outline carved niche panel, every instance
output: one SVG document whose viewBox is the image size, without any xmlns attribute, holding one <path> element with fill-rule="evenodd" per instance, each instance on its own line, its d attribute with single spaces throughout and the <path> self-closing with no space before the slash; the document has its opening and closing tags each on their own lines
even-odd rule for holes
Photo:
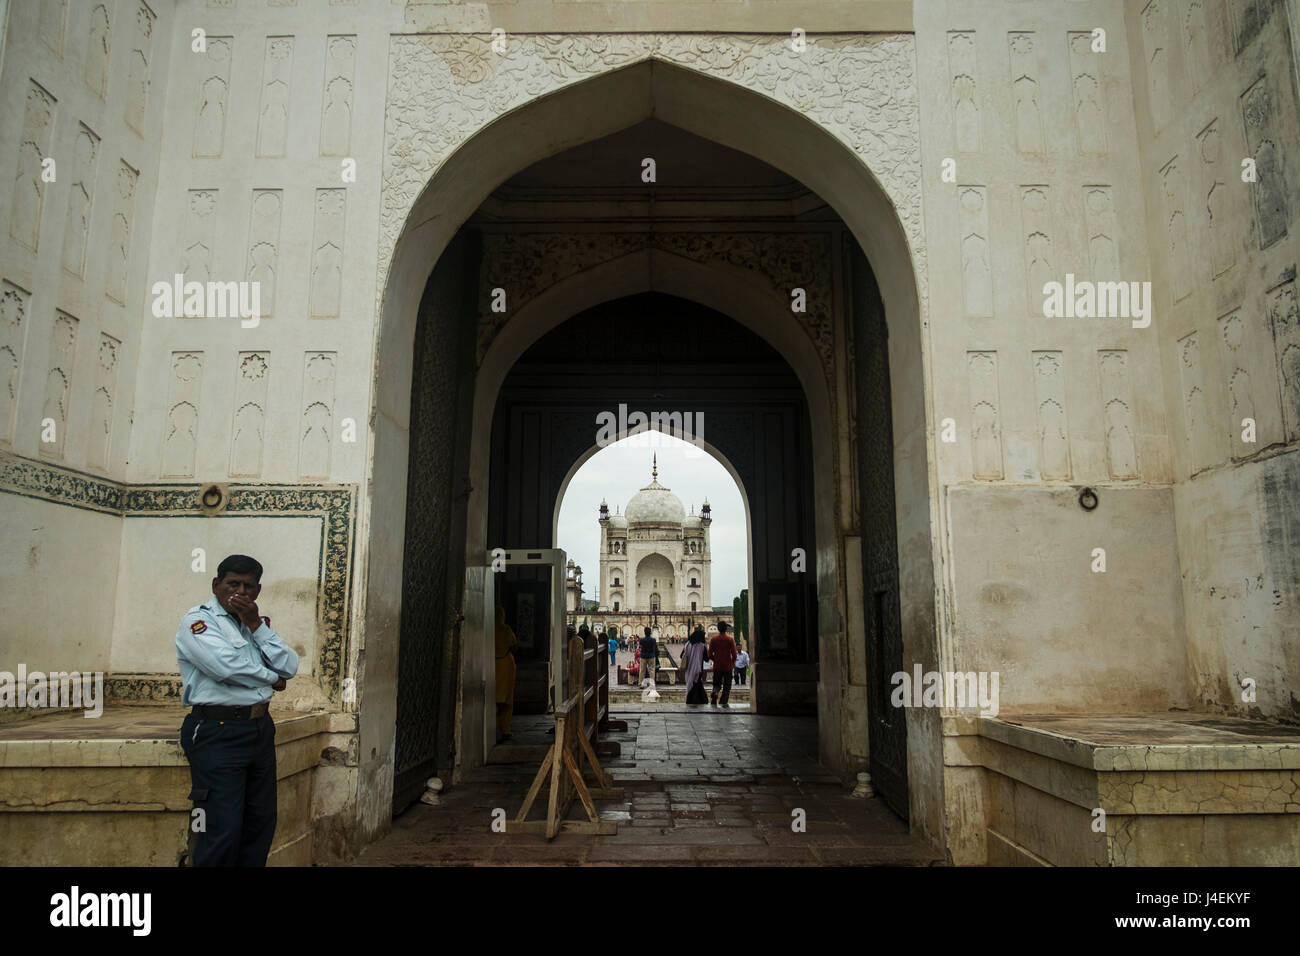
<svg viewBox="0 0 1300 956">
<path fill-rule="evenodd" d="M 130 61 L 125 120 L 138 133 L 143 134 L 150 83 L 150 70 L 153 28 L 156 17 L 152 10 L 143 2 L 138 2 L 136 11 L 134 41 Z"/>
<path fill-rule="evenodd" d="M 111 25 L 108 4 L 100 3 L 91 10 L 83 74 L 86 85 L 102 99 L 104 99 L 111 48 Z"/>
<path fill-rule="evenodd" d="M 1040 93 L 1035 55 L 1035 34 L 1031 32 L 1013 32 L 1008 35 L 1011 95 L 1014 111 L 1015 142 L 1018 151 L 1025 154 L 1041 154 L 1044 150 L 1044 139 L 1040 107 Z"/>
<path fill-rule="evenodd" d="M 6 280 L 0 283 L 0 440 L 8 444 L 13 441 L 23 358 L 25 349 L 25 337 L 31 293 Z"/>
<path fill-rule="evenodd" d="M 417 196 L 447 156 L 481 128 L 513 108 L 575 82 L 647 59 L 661 60 L 752 89 L 808 117 L 853 150 L 876 175 L 900 217 L 918 275 L 923 315 L 928 295 L 921 207 L 919 114 L 914 36 L 908 35 L 871 35 L 820 37 L 801 53 L 793 52 L 788 37 L 691 34 L 572 34 L 514 36 L 509 55 L 501 58 L 491 50 L 489 36 L 395 35 L 390 42 L 377 297 L 380 303 L 394 246 Z"/>
<path fill-rule="evenodd" d="M 345 218 L 347 190 L 340 188 L 325 188 L 316 190 L 311 270 L 309 288 L 310 316 L 315 317 L 336 317 L 340 315 L 341 274 L 345 229 Z"/>
<path fill-rule="evenodd" d="M 77 318 L 58 309 L 53 326 L 49 356 L 49 362 L 42 411 L 40 453 L 60 460 L 65 454 L 69 402 L 71 395 L 75 361 L 76 342 L 79 323 Z M 52 440 L 47 440 L 45 428 L 53 422 Z"/>
<path fill-rule="evenodd" d="M 320 151 L 321 156 L 347 156 L 350 150 L 354 92 L 353 87 L 355 64 L 356 36 L 331 36 L 327 38 L 324 89 L 321 124 Z"/>
<path fill-rule="evenodd" d="M 254 190 L 251 205 L 249 237 L 246 272 L 246 281 L 259 283 L 261 317 L 274 316 L 274 311 L 281 225 L 282 195 L 280 190 Z"/>
<path fill-rule="evenodd" d="M 1024 232 L 1024 256 L 1027 279 L 1028 309 L 1030 315 L 1041 317 L 1044 313 L 1044 289 L 1047 283 L 1060 280 L 1056 274 L 1055 255 L 1051 236 L 1053 216 L 1049 187 L 1042 185 L 1022 187 L 1022 217 Z"/>
<path fill-rule="evenodd" d="M 91 424 L 87 461 L 91 467 L 103 471 L 109 468 L 112 442 L 113 410 L 117 389 L 118 368 L 121 345 L 120 341 L 102 332 L 97 356 L 96 391 L 92 397 Z"/>
<path fill-rule="evenodd" d="M 185 282 L 195 281 L 205 283 L 211 279 L 217 220 L 216 212 L 219 194 L 217 189 L 196 189 L 188 192 L 188 206 L 189 214 L 186 218 L 184 243 L 178 270 L 184 277 Z M 183 310 L 178 310 L 178 314 L 183 314 Z"/>
<path fill-rule="evenodd" d="M 1300 440 L 1300 305 L 1297 300 L 1294 273 L 1291 278 L 1268 292 L 1269 316 L 1272 328 L 1287 441 Z"/>
<path fill-rule="evenodd" d="M 1089 260 L 1092 281 L 1119 281 L 1119 257 L 1117 237 L 1117 227 L 1112 188 L 1107 185 L 1083 186 L 1083 204 L 1088 241 Z"/>
<path fill-rule="evenodd" d="M 1042 478 L 1071 478 L 1068 430 L 1065 407 L 1065 378 L 1062 352 L 1045 350 L 1032 352 L 1039 437 L 1040 455 Z"/>
<path fill-rule="evenodd" d="M 971 317 L 992 316 L 992 276 L 988 236 L 987 189 L 982 186 L 961 186 L 958 190 L 960 245 L 964 314 Z"/>
<path fill-rule="evenodd" d="M 233 37 L 208 37 L 206 53 L 195 55 L 200 77 L 196 93 L 195 122 L 192 153 L 194 157 L 220 157 L 223 149 L 229 93 L 229 77 L 232 57 Z"/>
<path fill-rule="evenodd" d="M 977 479 L 995 480 L 1003 478 L 1003 461 L 1001 440 L 997 359 L 997 353 L 993 351 L 973 351 L 967 353 L 968 382 L 969 386 L 973 476 Z"/>
<path fill-rule="evenodd" d="M 161 477 L 190 477 L 194 475 L 199 409 L 199 399 L 203 361 L 203 352 L 173 352 L 171 374 L 163 441 Z"/>
<path fill-rule="evenodd" d="M 107 270 L 105 286 L 106 295 L 119 304 L 125 304 L 129 269 L 135 192 L 139 173 L 124 161 L 120 161 L 113 197 L 114 208 L 110 224 L 110 245 L 107 260 Z"/>
<path fill-rule="evenodd" d="M 62 267 L 79 278 L 84 276 L 86 244 L 88 240 L 93 202 L 93 195 L 100 138 L 84 124 L 80 124 L 73 151 L 72 179 L 68 197 L 67 220 L 65 226 L 62 256 Z"/>
<path fill-rule="evenodd" d="M 955 32 L 948 32 L 948 50 L 950 71 L 954 132 L 956 147 L 959 151 L 973 152 L 980 150 L 980 112 L 977 94 L 977 84 L 975 40 L 974 32 Z"/>
<path fill-rule="evenodd" d="M 9 236 L 34 252 L 38 249 L 40 223 L 45 187 L 42 177 L 42 163 L 50 154 L 50 145 L 56 100 L 36 82 L 31 80 L 28 89 L 18 152 L 18 159 L 10 206 Z"/>
<path fill-rule="evenodd" d="M 1259 239 L 1259 248 L 1263 249 L 1287 234 L 1289 214 L 1286 192 L 1286 167 L 1283 158 L 1276 114 L 1276 99 L 1271 92 L 1266 75 L 1252 85 L 1241 97 L 1241 102 L 1249 154 L 1256 160 L 1256 177 L 1253 188 Z"/>
<path fill-rule="evenodd" d="M 234 412 L 229 469 L 231 476 L 255 477 L 261 474 L 267 418 L 266 407 L 269 372 L 269 352 L 261 351 L 240 352 L 234 391 Z"/>
<path fill-rule="evenodd" d="M 263 75 L 260 100 L 257 142 L 257 156 L 262 157 L 280 157 L 285 155 L 288 129 L 294 38 L 289 36 L 273 36 L 266 39 Z"/>
<path fill-rule="evenodd" d="M 1138 474 L 1133 411 L 1126 350 L 1098 350 L 1098 371 L 1105 432 L 1105 442 L 1109 476 L 1114 479 L 1135 478 Z"/>
<path fill-rule="evenodd" d="M 302 417 L 300 427 L 299 478 L 328 478 L 330 472 L 333 431 L 333 411 L 337 370 L 337 352 L 307 352 L 305 358 Z"/>
<path fill-rule="evenodd" d="M 1068 40 L 1074 103 L 1076 138 L 1078 150 L 1086 154 L 1103 154 L 1107 150 L 1103 76 L 1101 72 L 1104 54 L 1093 51 L 1093 38 L 1090 32 L 1077 32 L 1068 34 Z"/>
</svg>

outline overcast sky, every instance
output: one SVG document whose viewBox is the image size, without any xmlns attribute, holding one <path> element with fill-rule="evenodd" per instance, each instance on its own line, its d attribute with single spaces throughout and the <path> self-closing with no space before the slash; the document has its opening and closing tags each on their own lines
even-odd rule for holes
<svg viewBox="0 0 1300 956">
<path fill-rule="evenodd" d="M 558 525 L 558 546 L 584 570 L 584 599 L 594 599 L 599 581 L 599 503 L 606 498 L 611 514 L 624 512 L 629 498 L 651 482 L 652 454 L 658 455 L 658 482 L 678 496 L 687 512 L 698 514 L 705 497 L 711 505 L 713 519 L 709 532 L 712 558 L 711 603 L 715 606 L 727 605 L 748 583 L 745 511 L 740 490 L 725 468 L 708 453 L 687 442 L 651 431 L 618 442 L 595 453 L 574 475 L 562 501 Z"/>
</svg>

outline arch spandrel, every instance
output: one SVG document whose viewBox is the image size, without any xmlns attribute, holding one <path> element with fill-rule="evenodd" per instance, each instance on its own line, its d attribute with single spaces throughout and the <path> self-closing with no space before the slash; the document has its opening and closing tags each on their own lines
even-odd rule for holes
<svg viewBox="0 0 1300 956">
<path fill-rule="evenodd" d="M 915 38 L 909 34 L 870 34 L 811 37 L 802 52 L 793 51 L 788 35 L 618 34 L 513 35 L 504 54 L 493 53 L 490 37 L 459 34 L 394 35 L 390 42 L 378 271 L 382 296 L 400 237 L 452 212 L 446 234 L 429 234 L 428 262 L 433 262 L 462 218 L 427 187 L 460 149 L 494 121 L 549 94 L 640 64 L 664 64 L 732 84 L 781 104 L 857 154 L 903 231 L 916 273 L 916 292 L 923 305 L 926 292 Z M 713 120 L 707 107 L 695 111 L 674 101 L 677 91 L 668 83 L 661 103 L 646 80 L 641 91 L 629 76 L 630 89 L 645 93 L 646 103 L 625 105 L 626 120 L 607 129 L 592 124 L 582 130 L 549 131 L 539 122 L 538 138 L 556 137 L 551 153 L 599 137 L 649 115 L 652 103 L 659 118 L 710 138 Z M 834 205 L 836 190 L 797 160 L 806 150 L 780 140 L 772 130 L 765 150 L 729 142 L 802 180 Z M 499 182 L 540 158 L 531 154 L 513 165 L 504 159 Z M 849 223 L 870 257 L 874 245 L 861 224 Z M 487 194 L 461 196 L 466 217 Z M 891 223 L 876 222 L 886 232 Z"/>
</svg>

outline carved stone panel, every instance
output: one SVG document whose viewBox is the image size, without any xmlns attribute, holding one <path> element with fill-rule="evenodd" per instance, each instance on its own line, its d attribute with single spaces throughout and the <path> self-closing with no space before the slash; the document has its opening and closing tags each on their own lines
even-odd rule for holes
<svg viewBox="0 0 1300 956">
<path fill-rule="evenodd" d="M 1294 277 L 1269 291 L 1268 296 L 1269 315 L 1278 367 L 1278 375 L 1287 441 L 1300 440 L 1300 305 L 1297 301 Z"/>
<path fill-rule="evenodd" d="M 12 443 L 14 438 L 29 308 L 31 293 L 6 280 L 0 283 L 0 440 L 7 444 Z"/>
<path fill-rule="evenodd" d="M 267 416 L 266 402 L 268 387 L 270 353 L 263 351 L 239 352 L 234 389 L 234 412 L 229 469 L 231 477 L 255 477 L 261 474 L 264 453 Z"/>
<path fill-rule="evenodd" d="M 193 477 L 197 444 L 200 387 L 203 364 L 203 352 L 173 352 L 168 392 L 167 409 L 162 452 L 161 477 Z"/>
<path fill-rule="evenodd" d="M 92 8 L 90 14 L 83 75 L 86 84 L 100 99 L 104 99 L 111 51 L 111 16 L 108 3 L 99 3 Z"/>
<path fill-rule="evenodd" d="M 1218 319 L 1218 327 L 1226 388 L 1228 411 L 1228 430 L 1234 459 L 1249 457 L 1262 447 L 1258 439 L 1258 419 L 1255 403 L 1255 385 L 1252 379 L 1252 349 L 1248 339 L 1248 331 L 1240 309 Z M 1244 438 L 1247 418 L 1252 423 L 1257 436 L 1255 442 L 1247 442 Z"/>
<path fill-rule="evenodd" d="M 1087 154 L 1104 154 L 1107 150 L 1106 128 L 1107 120 L 1102 70 L 1105 54 L 1094 52 L 1092 32 L 1073 32 L 1068 34 L 1068 41 L 1073 93 L 1076 141 L 1079 152 Z"/>
<path fill-rule="evenodd" d="M 135 194 L 139 173 L 122 160 L 118 167 L 113 196 L 113 213 L 110 222 L 110 231 L 105 288 L 106 295 L 119 304 L 125 304 L 129 270 Z"/>
<path fill-rule="evenodd" d="M 1033 351 L 1033 364 L 1042 478 L 1067 479 L 1071 477 L 1068 428 L 1065 408 L 1065 379 L 1063 351 Z"/>
<path fill-rule="evenodd" d="M 196 63 L 199 75 L 196 91 L 193 157 L 218 157 L 222 155 L 228 106 L 230 73 L 234 37 L 209 36 L 205 53 L 192 55 Z"/>
<path fill-rule="evenodd" d="M 68 192 L 67 215 L 63 240 L 62 265 L 65 270 L 80 278 L 84 276 L 86 246 L 89 235 L 100 138 L 84 124 L 80 123 L 72 154 L 71 182 Z"/>
<path fill-rule="evenodd" d="M 49 156 L 56 99 L 34 81 L 29 81 L 10 206 L 9 225 L 9 236 L 33 252 L 38 250 L 40 222 L 45 188 L 42 178 L 43 162 Z"/>
<path fill-rule="evenodd" d="M 347 191 L 341 188 L 316 189 L 311 271 L 309 290 L 310 312 L 311 317 L 337 317 L 340 313 L 341 284 Z"/>
<path fill-rule="evenodd" d="M 351 133 L 354 97 L 354 81 L 356 46 L 356 36 L 328 36 L 326 46 L 326 57 L 320 143 L 320 155 L 325 156 L 348 156 L 351 146 Z"/>
<path fill-rule="evenodd" d="M 1143 9 L 1141 14 L 1143 43 L 1146 62 L 1146 72 L 1153 132 L 1158 132 L 1167 124 L 1171 116 L 1172 102 L 1170 69 L 1171 59 L 1171 45 L 1166 17 L 1165 5 L 1170 0 L 1152 0 Z"/>
<path fill-rule="evenodd" d="M 1098 368 L 1108 470 L 1112 479 L 1137 478 L 1138 474 L 1133 409 L 1126 350 L 1098 350 Z"/>
<path fill-rule="evenodd" d="M 274 315 L 275 295 L 279 268 L 278 263 L 281 222 L 282 195 L 280 190 L 254 190 L 252 196 L 246 274 L 246 281 L 259 283 L 261 316 L 266 317 Z"/>
<path fill-rule="evenodd" d="M 337 352 L 308 352 L 304 359 L 303 407 L 300 427 L 299 478 L 327 478 L 330 473 L 333 438 L 333 425 L 337 363 Z"/>
<path fill-rule="evenodd" d="M 1003 478 L 1003 463 L 997 364 L 997 353 L 992 351 L 973 351 L 967 353 L 967 364 L 970 404 L 973 476 L 978 479 L 996 480 Z"/>
<path fill-rule="evenodd" d="M 178 269 L 186 283 L 193 281 L 205 283 L 212 279 L 213 258 L 216 235 L 216 228 L 219 193 L 216 189 L 189 190 L 183 244 Z M 183 310 L 177 310 L 177 314 L 183 314 Z"/>
<path fill-rule="evenodd" d="M 1090 278 L 1094 281 L 1120 281 L 1120 272 L 1117 227 L 1112 188 L 1107 185 L 1092 185 L 1083 187 L 1083 204 L 1087 234 L 1089 262 L 1091 271 Z"/>
<path fill-rule="evenodd" d="M 977 89 L 975 35 L 974 31 L 958 32 L 948 32 L 948 51 L 951 80 L 954 137 L 958 151 L 973 152 L 980 150 L 980 112 Z"/>
<path fill-rule="evenodd" d="M 150 66 L 152 58 L 152 42 L 155 14 L 142 0 L 137 0 L 135 15 L 133 43 L 130 59 L 125 117 L 127 124 L 143 136 L 150 83 Z"/>
<path fill-rule="evenodd" d="M 271 36 L 266 39 L 258 119 L 257 152 L 258 157 L 284 157 L 288 132 L 294 38 L 289 36 Z"/>
<path fill-rule="evenodd" d="M 1199 197 L 1204 205 L 1204 221 L 1209 232 L 1210 260 L 1210 279 L 1216 279 L 1228 271 L 1235 263 L 1236 242 L 1234 212 L 1239 203 L 1233 199 L 1229 182 L 1234 170 L 1228 168 L 1224 162 L 1222 139 L 1219 122 L 1216 118 L 1198 136 L 1199 155 L 1201 167 Z"/>
<path fill-rule="evenodd" d="M 1023 154 L 1040 154 L 1044 152 L 1044 134 L 1040 107 L 1041 95 L 1038 82 L 1035 50 L 1036 38 L 1033 32 L 1013 32 L 1008 35 L 1010 66 L 1010 88 L 1016 149 Z"/>
<path fill-rule="evenodd" d="M 1275 113 L 1276 101 L 1265 75 L 1252 85 L 1241 97 L 1248 153 L 1255 159 L 1256 179 L 1252 187 L 1258 228 L 1259 248 L 1264 249 L 1288 233 L 1289 207 L 1286 192 L 1286 168 L 1283 158 L 1280 133 Z"/>
<path fill-rule="evenodd" d="M 90 467 L 103 471 L 108 469 L 111 462 L 114 405 L 117 394 L 117 382 L 121 342 L 111 336 L 101 332 L 96 367 L 96 389 L 92 397 L 90 427 L 87 461 Z"/>
<path fill-rule="evenodd" d="M 960 247 L 964 312 L 967 317 L 983 317 L 992 315 L 992 269 L 989 243 L 987 199 L 987 190 L 982 186 L 959 186 L 958 190 Z"/>
<path fill-rule="evenodd" d="M 1057 273 L 1057 254 L 1053 245 L 1053 231 L 1054 211 L 1051 204 L 1049 187 L 1045 186 L 1024 186 L 1021 191 L 1022 220 L 1024 232 L 1024 257 L 1027 280 L 1027 302 L 1029 314 L 1033 316 L 1042 316 L 1044 312 L 1044 288 L 1047 283 L 1061 280 Z"/>
<path fill-rule="evenodd" d="M 42 410 L 40 454 L 61 460 L 65 454 L 69 402 L 72 392 L 76 345 L 79 320 L 60 310 L 55 313 L 52 333 Z M 45 431 L 52 426 L 52 436 Z"/>
</svg>

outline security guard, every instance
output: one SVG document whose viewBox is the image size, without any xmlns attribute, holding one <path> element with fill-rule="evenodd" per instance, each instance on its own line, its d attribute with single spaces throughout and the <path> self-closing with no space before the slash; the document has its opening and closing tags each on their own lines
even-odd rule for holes
<svg viewBox="0 0 1300 956">
<path fill-rule="evenodd" d="M 222 561 L 212 582 L 213 599 L 187 612 L 174 638 L 184 690 L 183 702 L 192 708 L 183 723 L 180 742 L 190 764 L 193 805 L 203 811 L 193 856 L 193 866 L 265 866 L 277 822 L 277 788 L 274 723 L 267 710 L 273 690 L 282 690 L 298 670 L 299 657 L 270 626 L 270 617 L 259 617 L 257 603 L 263 566 L 253 558 L 233 554 Z"/>
</svg>

